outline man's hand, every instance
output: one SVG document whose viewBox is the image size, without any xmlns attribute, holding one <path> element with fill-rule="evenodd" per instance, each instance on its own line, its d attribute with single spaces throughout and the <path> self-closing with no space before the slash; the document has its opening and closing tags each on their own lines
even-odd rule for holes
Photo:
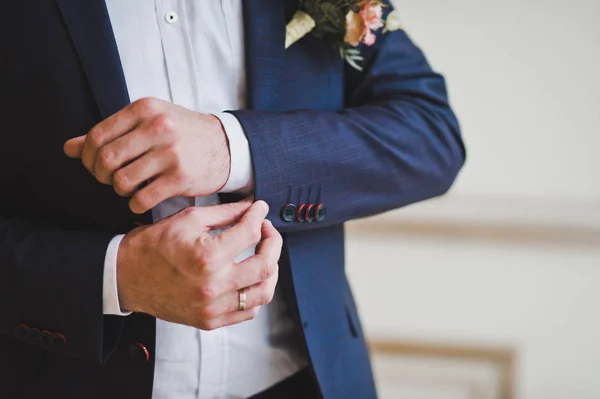
<svg viewBox="0 0 600 399">
<path fill-rule="evenodd" d="M 251 204 L 247 200 L 238 203 L 197 208 L 188 208 L 155 224 L 138 228 L 126 235 L 120 245 L 117 263 L 117 281 L 121 307 L 125 310 L 144 312 L 166 321 L 192 326 L 204 330 L 211 330 L 255 318 L 260 306 L 268 303 L 272 300 L 278 277 L 278 262 L 282 245 L 282 238 L 269 221 L 264 219 L 269 209 L 267 204 L 261 201 Z M 236 256 L 260 241 L 255 255 L 239 263 L 234 262 Z M 247 310 L 238 311 L 239 289 L 247 289 Z M 236 224 L 215 238 L 208 233 L 212 229 L 226 226 Z"/>
<path fill-rule="evenodd" d="M 117 194 L 127 197 L 133 195 L 129 205 L 134 213 L 144 213 L 166 199 L 176 196 L 204 196 L 214 194 L 225 185 L 229 176 L 231 162 L 227 138 L 220 121 L 212 115 L 198 113 L 157 99 L 147 98 L 134 102 L 97 125 L 87 134 L 67 141 L 64 146 L 65 153 L 72 158 L 81 158 L 84 165 L 101 183 L 112 185 Z M 150 183 L 144 187 L 139 187 L 146 182 Z"/>
</svg>

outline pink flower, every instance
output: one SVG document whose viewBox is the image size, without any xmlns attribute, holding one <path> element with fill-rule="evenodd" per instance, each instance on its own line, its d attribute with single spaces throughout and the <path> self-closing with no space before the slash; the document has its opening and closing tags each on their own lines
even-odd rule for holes
<svg viewBox="0 0 600 399">
<path fill-rule="evenodd" d="M 370 46 L 375 43 L 376 39 L 376 35 L 373 32 L 369 31 L 368 31 L 366 35 L 364 37 L 362 41 L 366 46 Z"/>
<path fill-rule="evenodd" d="M 363 20 L 366 27 L 371 30 L 377 30 L 384 26 L 382 19 L 383 13 L 382 7 L 377 0 L 366 0 L 359 13 Z"/>
<path fill-rule="evenodd" d="M 356 48 L 361 41 L 365 45 L 369 46 L 375 43 L 376 35 L 372 32 L 379 29 L 384 26 L 382 18 L 383 12 L 382 6 L 380 4 L 377 0 L 363 0 L 360 4 L 361 8 L 358 14 L 352 11 L 350 11 L 346 16 L 346 31 L 345 42 Z"/>
</svg>

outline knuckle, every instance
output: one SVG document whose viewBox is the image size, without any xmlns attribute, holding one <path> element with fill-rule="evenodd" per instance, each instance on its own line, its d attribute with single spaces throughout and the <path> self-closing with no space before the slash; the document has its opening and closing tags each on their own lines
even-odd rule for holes
<svg viewBox="0 0 600 399">
<path fill-rule="evenodd" d="M 111 170 L 116 166 L 115 163 L 115 154 L 110 150 L 106 148 L 101 148 L 98 154 L 98 164 L 102 169 L 107 170 Z"/>
<path fill-rule="evenodd" d="M 101 147 L 103 142 L 103 137 L 102 131 L 98 128 L 93 128 L 90 132 L 88 136 L 89 143 L 90 145 L 93 149 L 97 149 Z"/>
<path fill-rule="evenodd" d="M 194 256 L 197 264 L 205 268 L 209 268 L 213 265 L 214 261 L 214 257 L 211 251 L 206 248 L 207 244 L 206 241 L 202 242 L 197 240 L 194 241 L 192 250 L 194 251 Z M 201 242 L 205 246 L 199 247 Z"/>
<path fill-rule="evenodd" d="M 263 288 L 260 293 L 259 302 L 261 305 L 265 305 L 269 304 L 272 300 L 274 295 L 274 291 L 270 289 L 264 288 Z"/>
<path fill-rule="evenodd" d="M 144 114 L 152 114 L 156 112 L 158 108 L 158 104 L 159 102 L 156 98 L 150 97 L 146 97 L 136 101 L 134 104 L 138 111 Z"/>
<path fill-rule="evenodd" d="M 145 191 L 141 191 L 135 195 L 135 199 L 137 203 L 141 208 L 145 209 L 149 209 L 152 201 L 151 194 Z"/>
<path fill-rule="evenodd" d="M 218 290 L 216 286 L 212 283 L 207 283 L 200 286 L 199 290 L 200 298 L 204 301 L 211 301 L 218 297 Z"/>
<path fill-rule="evenodd" d="M 165 147 L 165 153 L 166 157 L 172 160 L 176 161 L 179 159 L 179 155 L 181 151 L 181 147 L 176 143 L 173 143 Z"/>
<path fill-rule="evenodd" d="M 179 161 L 175 161 L 175 170 L 173 173 L 172 177 L 175 184 L 185 189 L 191 181 L 192 179 L 190 175 L 185 171 L 181 168 L 181 165 Z"/>
<path fill-rule="evenodd" d="M 172 118 L 167 114 L 162 113 L 156 116 L 152 121 L 152 125 L 156 132 L 164 133 L 168 133 L 173 132 L 174 125 Z"/>
<path fill-rule="evenodd" d="M 274 275 L 276 269 L 272 263 L 265 262 L 261 265 L 260 274 L 260 281 L 264 281 L 267 280 Z"/>
<path fill-rule="evenodd" d="M 259 228 L 250 224 L 246 224 L 245 226 L 246 232 L 246 236 L 248 240 L 249 241 L 253 243 L 260 241 L 261 236 Z"/>
<path fill-rule="evenodd" d="M 113 186 L 116 193 L 122 196 L 124 196 L 131 192 L 132 188 L 131 183 L 125 172 L 119 170 L 114 174 L 113 181 Z"/>
</svg>

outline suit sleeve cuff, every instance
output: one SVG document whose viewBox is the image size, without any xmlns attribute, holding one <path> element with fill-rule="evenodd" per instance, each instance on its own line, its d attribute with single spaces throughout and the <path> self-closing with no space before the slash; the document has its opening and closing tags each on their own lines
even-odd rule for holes
<svg viewBox="0 0 600 399">
<path fill-rule="evenodd" d="M 117 235 L 110 242 L 107 249 L 105 258 L 104 267 L 103 294 L 103 315 L 129 316 L 132 312 L 122 312 L 119 300 L 117 282 L 117 258 L 119 246 L 124 235 Z"/>
<path fill-rule="evenodd" d="M 222 193 L 238 193 L 249 194 L 253 192 L 254 186 L 254 177 L 251 154 L 249 144 L 243 128 L 237 118 L 233 115 L 229 113 L 222 113 L 215 116 L 220 120 L 228 139 L 231 159 L 230 175 L 226 184 L 220 191 Z"/>
</svg>

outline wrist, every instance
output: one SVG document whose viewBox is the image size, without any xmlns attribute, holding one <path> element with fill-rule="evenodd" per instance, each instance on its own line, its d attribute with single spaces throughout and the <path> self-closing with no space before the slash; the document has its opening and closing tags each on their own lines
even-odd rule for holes
<svg viewBox="0 0 600 399">
<path fill-rule="evenodd" d="M 217 158 L 216 156 L 215 175 L 217 177 L 215 187 L 216 187 L 215 192 L 219 192 L 227 183 L 229 179 L 231 171 L 231 152 L 229 139 L 222 121 L 216 115 L 210 115 L 212 123 L 216 126 L 214 128 L 217 133 L 216 136 L 219 137 L 216 150 Z"/>
<path fill-rule="evenodd" d="M 136 255 L 143 252 L 139 251 L 138 237 L 140 228 L 136 228 L 124 236 L 119 246 L 117 257 L 116 273 L 117 277 L 117 289 L 120 307 L 122 312 L 141 312 L 142 310 L 138 305 L 134 298 L 134 294 L 130 288 L 134 286 L 136 273 L 134 269 L 138 256 Z"/>
</svg>

